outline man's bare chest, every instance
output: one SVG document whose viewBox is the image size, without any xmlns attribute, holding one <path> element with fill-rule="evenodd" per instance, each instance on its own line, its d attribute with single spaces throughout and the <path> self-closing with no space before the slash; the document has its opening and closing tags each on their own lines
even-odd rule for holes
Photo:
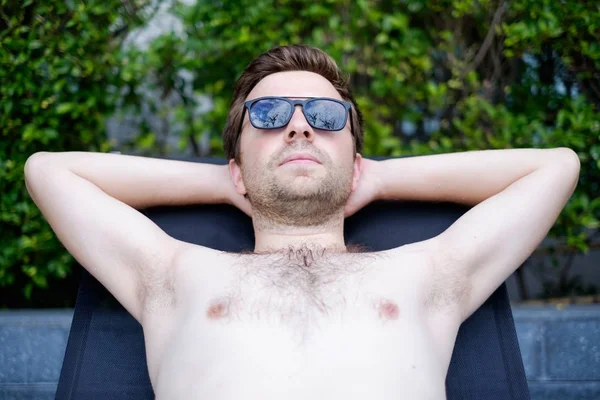
<svg viewBox="0 0 600 400">
<path fill-rule="evenodd" d="M 370 314 L 381 322 L 394 321 L 420 311 L 423 301 L 423 275 L 416 266 L 395 265 L 383 254 L 347 254 L 333 257 L 309 258 L 302 254 L 295 256 L 277 254 L 268 256 L 240 255 L 222 255 L 213 265 L 200 268 L 189 265 L 178 268 L 173 284 L 175 301 L 178 307 L 193 311 L 197 316 L 205 319 L 207 324 L 227 324 L 233 322 L 265 321 L 302 330 L 318 322 L 354 317 L 357 313 Z"/>
<path fill-rule="evenodd" d="M 226 365 L 230 368 L 242 368 L 248 375 L 252 370 L 261 376 L 270 376 L 283 371 L 291 376 L 311 376 L 322 367 L 331 370 L 350 367 L 350 361 L 344 361 L 350 353 L 358 371 L 376 356 L 378 368 L 387 372 L 405 370 L 406 376 L 414 376 L 414 372 L 437 370 L 451 354 L 452 332 L 433 328 L 428 317 L 422 266 L 374 255 L 330 259 L 317 263 L 296 263 L 270 257 L 264 258 L 224 255 L 201 265 L 190 262 L 177 266 L 171 284 L 173 300 L 164 302 L 169 305 L 147 312 L 144 329 L 146 335 L 148 362 L 153 382 L 160 377 L 159 368 L 164 371 L 176 368 L 183 361 L 185 365 L 194 365 L 195 375 L 188 380 L 208 379 L 215 373 L 215 365 Z M 269 365 L 279 365 L 278 370 L 262 370 Z"/>
<path fill-rule="evenodd" d="M 216 365 L 227 366 L 227 370 L 238 369 L 242 375 L 258 380 L 265 376 L 302 377 L 302 382 L 318 382 L 324 371 L 347 371 L 340 375 L 347 378 L 363 370 L 361 377 L 365 380 L 365 367 L 374 374 L 372 378 L 386 376 L 396 381 L 399 374 L 411 379 L 435 374 L 443 383 L 443 370 L 438 371 L 435 340 L 422 308 L 420 274 L 399 273 L 392 268 L 402 268 L 379 256 L 364 256 L 332 259 L 307 265 L 272 258 L 221 257 L 222 262 L 201 268 L 190 265 L 179 266 L 173 284 L 175 299 L 169 313 L 158 312 L 145 327 L 149 366 L 153 381 L 176 379 L 164 371 L 175 370 L 181 363 L 194 366 L 195 376 L 188 376 L 188 382 L 217 379 Z"/>
</svg>

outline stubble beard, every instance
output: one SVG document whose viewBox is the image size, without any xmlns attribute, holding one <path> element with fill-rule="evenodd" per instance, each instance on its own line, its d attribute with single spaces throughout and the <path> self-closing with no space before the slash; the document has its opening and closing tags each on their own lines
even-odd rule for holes
<svg viewBox="0 0 600 400">
<path fill-rule="evenodd" d="M 286 173 L 284 178 L 275 172 L 279 167 L 270 163 L 265 168 L 260 169 L 254 167 L 246 168 L 242 167 L 242 175 L 253 211 L 253 217 L 256 227 L 260 229 L 271 228 L 276 226 L 305 227 L 327 225 L 337 220 L 351 193 L 353 169 L 352 163 L 348 166 L 332 166 L 324 165 L 316 168 L 327 168 L 324 175 L 310 171 L 313 167 L 294 166 L 282 167 L 296 169 Z"/>
</svg>

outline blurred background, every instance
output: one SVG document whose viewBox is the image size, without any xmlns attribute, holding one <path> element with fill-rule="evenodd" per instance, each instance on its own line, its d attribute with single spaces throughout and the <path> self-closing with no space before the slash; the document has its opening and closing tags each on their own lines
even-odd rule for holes
<svg viewBox="0 0 600 400">
<path fill-rule="evenodd" d="M 600 279 L 600 7 L 596 1 L 517 0 L 325 0 L 318 2 L 291 0 L 164 1 L 142 0 L 17 0 L 0 0 L 0 308 L 73 307 L 80 271 L 30 199 L 24 183 L 23 167 L 27 157 L 38 151 L 109 151 L 160 157 L 223 156 L 221 135 L 236 79 L 251 59 L 275 46 L 296 43 L 312 44 L 328 52 L 348 75 L 365 120 L 365 156 L 403 156 L 487 149 L 570 147 L 581 159 L 581 177 L 576 191 L 546 239 L 508 284 L 513 302 L 599 302 Z"/>
</svg>

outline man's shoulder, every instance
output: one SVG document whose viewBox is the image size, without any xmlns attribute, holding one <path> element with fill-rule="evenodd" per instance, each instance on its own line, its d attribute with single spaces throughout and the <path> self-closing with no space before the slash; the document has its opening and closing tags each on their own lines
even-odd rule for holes
<svg viewBox="0 0 600 400">
<path fill-rule="evenodd" d="M 178 250 L 174 257 L 172 264 L 175 266 L 193 263 L 194 264 L 199 264 L 214 263 L 219 257 L 221 258 L 225 257 L 229 253 L 210 248 L 208 247 L 186 242 L 181 242 Z"/>
<path fill-rule="evenodd" d="M 465 287 L 465 277 L 461 275 L 461 271 L 453 268 L 452 260 L 446 259 L 448 252 L 441 249 L 438 241 L 434 238 L 409 244 L 387 251 L 389 261 L 400 278 L 412 281 L 414 285 L 418 286 L 428 308 L 439 310 L 454 306 L 457 301 L 462 297 Z"/>
<path fill-rule="evenodd" d="M 402 260 L 406 260 L 410 259 L 412 262 L 416 262 L 420 264 L 432 264 L 439 254 L 439 246 L 436 240 L 433 238 L 408 244 L 382 252 L 386 256 L 385 258 L 395 261 Z"/>
</svg>

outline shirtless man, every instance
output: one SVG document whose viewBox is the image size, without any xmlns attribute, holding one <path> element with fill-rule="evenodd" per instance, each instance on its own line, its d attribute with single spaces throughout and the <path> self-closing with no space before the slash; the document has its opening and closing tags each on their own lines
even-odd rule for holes
<svg viewBox="0 0 600 400">
<path fill-rule="evenodd" d="M 28 191 L 68 251 L 108 289 L 143 327 L 150 379 L 157 399 L 445 399 L 445 380 L 459 326 L 522 264 L 546 235 L 576 187 L 580 165 L 577 155 L 569 148 L 492 150 L 375 161 L 360 157 L 362 141 L 360 113 L 333 60 L 320 50 L 299 45 L 270 50 L 252 62 L 238 81 L 223 138 L 229 165 L 221 166 L 111 154 L 73 152 L 32 154 L 25 167 Z M 377 198 L 456 202 L 474 206 L 448 229 L 434 238 L 382 252 L 361 252 L 346 247 L 343 235 L 343 219 Z M 252 217 L 256 240 L 254 252 L 233 255 L 171 238 L 136 209 L 159 205 L 176 205 L 228 202 Z M 293 105 L 288 100 L 322 100 Z M 270 95 L 281 98 L 256 100 Z"/>
</svg>

